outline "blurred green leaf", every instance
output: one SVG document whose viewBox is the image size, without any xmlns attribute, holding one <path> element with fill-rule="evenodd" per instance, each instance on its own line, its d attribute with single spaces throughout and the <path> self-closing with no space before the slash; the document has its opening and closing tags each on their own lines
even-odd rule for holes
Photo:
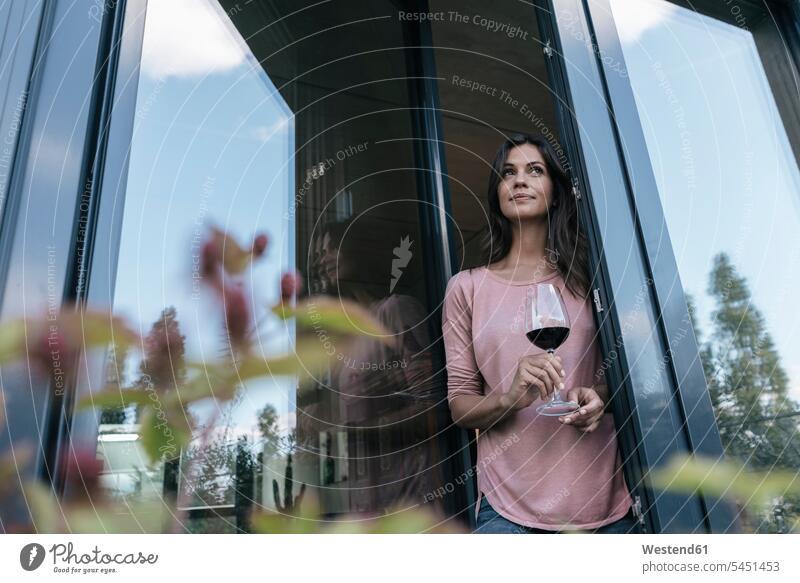
<svg viewBox="0 0 800 583">
<path fill-rule="evenodd" d="M 196 375 L 187 382 L 173 390 L 168 391 L 161 396 L 168 406 L 185 407 L 194 402 L 209 398 L 225 401 L 232 399 L 235 395 L 239 384 L 233 375 L 231 365 L 222 365 L 210 363 L 203 364 L 204 372 Z M 186 364 L 190 368 L 198 368 L 200 363 Z"/>
<path fill-rule="evenodd" d="M 303 503 L 299 516 L 290 516 L 273 513 L 257 513 L 251 519 L 252 531 L 264 534 L 305 534 L 314 533 L 337 534 L 406 534 L 429 533 L 465 533 L 467 530 L 450 522 L 430 511 L 423 508 L 397 508 L 389 510 L 386 515 L 377 517 L 366 517 L 358 514 L 346 515 L 335 521 L 322 520 L 314 512 L 315 506 Z"/>
<path fill-rule="evenodd" d="M 291 516 L 262 512 L 254 515 L 251 519 L 251 529 L 254 533 L 267 534 L 311 534 L 321 532 L 319 519 L 312 520 Z"/>
<path fill-rule="evenodd" d="M 333 357 L 321 342 L 315 339 L 306 338 L 298 340 L 295 353 L 266 359 L 257 355 L 249 355 L 237 364 L 236 371 L 238 380 L 243 380 L 265 376 L 297 376 L 303 378 L 309 377 L 325 370 L 330 364 Z"/>
<path fill-rule="evenodd" d="M 140 425 L 141 438 L 140 443 L 153 464 L 164 456 L 169 457 L 177 456 L 182 448 L 186 447 L 191 439 L 191 429 L 184 413 L 151 407 L 146 409 L 143 413 Z"/>
<path fill-rule="evenodd" d="M 35 528 L 36 532 L 45 534 L 63 532 L 59 526 L 59 519 L 61 516 L 61 509 L 58 501 L 51 491 L 39 482 L 29 482 L 24 487 L 24 492 L 27 504 L 31 512 L 33 525 Z"/>
<path fill-rule="evenodd" d="M 147 405 L 153 403 L 148 393 L 138 389 L 121 389 L 118 387 L 110 387 L 99 392 L 88 395 L 79 400 L 77 405 L 78 409 L 122 407 L 133 404 Z"/>
<path fill-rule="evenodd" d="M 25 358 L 29 346 L 37 341 L 38 336 L 46 335 L 50 325 L 57 325 L 67 340 L 76 346 L 80 343 L 83 348 L 105 347 L 113 342 L 121 348 L 138 343 L 138 336 L 121 318 L 113 316 L 106 312 L 74 310 L 66 308 L 57 314 L 56 320 L 36 319 L 21 319 L 8 322 L 0 325 L 0 364 Z"/>
<path fill-rule="evenodd" d="M 413 534 L 431 532 L 440 527 L 439 522 L 430 514 L 421 510 L 412 510 L 407 509 L 391 512 L 381 517 L 366 519 L 355 516 L 338 520 L 330 527 L 329 532 L 336 533 L 390 534 Z"/>
<path fill-rule="evenodd" d="M 123 319 L 105 312 L 89 311 L 80 311 L 73 314 L 62 314 L 61 318 L 67 317 L 79 319 L 82 329 L 84 346 L 108 346 L 113 342 L 119 350 L 135 344 L 139 342 L 138 334 L 130 328 Z"/>
<path fill-rule="evenodd" d="M 800 494 L 800 474 L 783 470 L 777 470 L 766 472 L 753 472 L 734 462 L 690 456 L 674 456 L 666 466 L 650 473 L 654 486 L 665 490 L 690 494 L 700 493 L 706 495 L 738 500 L 748 506 L 765 506 L 771 504 L 774 499 L 791 494 Z"/>
<path fill-rule="evenodd" d="M 65 518 L 69 532 L 77 534 L 109 533 L 118 534 L 158 534 L 162 532 L 162 526 L 166 509 L 162 501 L 156 502 L 127 502 L 123 505 L 119 503 L 108 505 L 85 505 L 67 510 Z"/>
<path fill-rule="evenodd" d="M 320 296 L 306 299 L 295 307 L 279 304 L 272 308 L 272 312 L 280 318 L 285 319 L 295 318 L 298 329 L 305 330 L 311 330 L 317 333 L 326 334 L 334 340 L 341 335 L 366 336 L 374 337 L 374 339 L 388 344 L 395 344 L 395 337 L 369 311 L 351 301 L 334 299 L 328 297 Z"/>
<path fill-rule="evenodd" d="M 276 511 L 264 511 L 253 513 L 250 518 L 251 532 L 265 534 L 310 534 L 323 532 L 327 523 L 320 518 L 320 509 L 318 501 L 310 492 L 298 506 L 295 515 L 281 514 Z"/>
<path fill-rule="evenodd" d="M 26 324 L 24 320 L 16 320 L 3 323 L 0 327 L 0 364 L 2 364 L 16 360 L 23 356 L 24 352 L 26 333 Z"/>
</svg>

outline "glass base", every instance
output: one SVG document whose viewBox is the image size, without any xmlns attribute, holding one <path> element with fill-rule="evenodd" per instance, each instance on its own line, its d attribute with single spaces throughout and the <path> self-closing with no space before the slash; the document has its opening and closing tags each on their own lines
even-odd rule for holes
<svg viewBox="0 0 800 583">
<path fill-rule="evenodd" d="M 559 399 L 539 406 L 536 410 L 540 415 L 556 417 L 566 415 L 575 411 L 579 408 L 579 403 L 572 401 L 562 401 Z"/>
</svg>

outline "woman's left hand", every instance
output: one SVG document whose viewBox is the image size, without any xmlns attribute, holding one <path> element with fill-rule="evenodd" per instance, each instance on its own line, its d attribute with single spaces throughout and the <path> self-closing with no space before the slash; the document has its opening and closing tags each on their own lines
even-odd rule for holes
<svg viewBox="0 0 800 583">
<path fill-rule="evenodd" d="M 576 401 L 581 406 L 578 410 L 570 414 L 559 417 L 559 421 L 563 424 L 572 426 L 584 433 L 590 433 L 596 430 L 604 413 L 605 403 L 594 387 L 575 387 L 565 392 L 564 401 Z"/>
</svg>

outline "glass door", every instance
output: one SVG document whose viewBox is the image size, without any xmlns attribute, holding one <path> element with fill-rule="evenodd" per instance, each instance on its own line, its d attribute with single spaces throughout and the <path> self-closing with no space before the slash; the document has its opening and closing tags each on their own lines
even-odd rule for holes
<svg viewBox="0 0 800 583">
<path fill-rule="evenodd" d="M 798 86 L 797 9 L 784 2 L 670 2 L 663 0 L 601 0 L 588 3 L 615 115 L 672 355 L 672 362 L 693 451 L 701 455 L 713 449 L 706 437 L 718 433 L 728 460 L 744 471 L 799 471 L 798 422 L 800 418 L 800 346 L 797 332 L 800 314 L 791 303 L 800 280 L 800 250 L 796 236 L 800 227 L 800 105 Z M 757 507 L 744 498 L 732 513 L 746 532 L 786 532 L 800 511 L 797 498 L 778 491 L 767 505 Z M 721 504 L 707 499 L 706 511 L 714 529 L 727 529 L 724 518 L 713 516 Z"/>
</svg>

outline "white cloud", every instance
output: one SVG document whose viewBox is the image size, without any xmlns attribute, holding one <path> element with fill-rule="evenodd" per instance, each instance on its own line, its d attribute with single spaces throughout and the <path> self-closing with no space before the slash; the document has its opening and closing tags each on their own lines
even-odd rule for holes
<svg viewBox="0 0 800 583">
<path fill-rule="evenodd" d="M 282 132 L 285 132 L 289 122 L 289 118 L 281 118 L 273 124 L 269 126 L 257 126 L 250 129 L 249 132 L 250 137 L 263 143 L 267 142 L 275 135 Z"/>
<path fill-rule="evenodd" d="M 224 22 L 225 15 L 210 4 L 210 0 L 149 0 L 147 9 L 141 71 L 151 78 L 204 76 L 209 73 L 226 71 L 237 67 L 244 63 L 246 58 L 245 47 Z"/>
<path fill-rule="evenodd" d="M 612 0 L 612 9 L 620 37 L 623 44 L 638 42 L 642 35 L 650 29 L 667 23 L 678 9 L 675 5 L 663 0 Z"/>
</svg>

